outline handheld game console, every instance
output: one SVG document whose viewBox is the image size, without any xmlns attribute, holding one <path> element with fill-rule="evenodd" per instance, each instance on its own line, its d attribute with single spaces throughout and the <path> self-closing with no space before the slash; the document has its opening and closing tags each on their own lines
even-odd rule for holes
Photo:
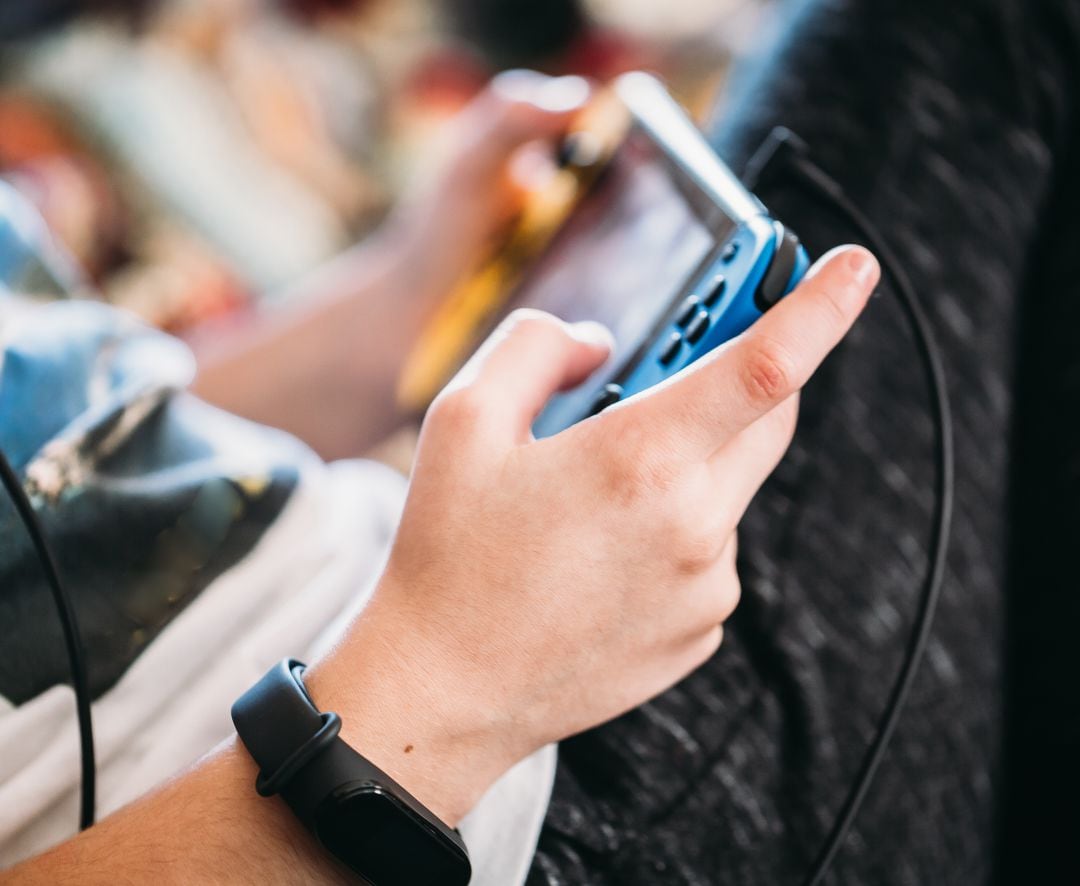
<svg viewBox="0 0 1080 886">
<path fill-rule="evenodd" d="M 609 361 L 578 389 L 554 397 L 533 426 L 536 436 L 549 436 L 667 378 L 742 332 L 793 288 L 809 268 L 809 259 L 799 242 L 728 169 L 658 79 L 636 71 L 619 77 L 568 137 L 559 155 L 564 176 L 527 211 L 497 260 L 490 263 L 444 305 L 405 368 L 403 400 L 415 402 L 432 395 L 503 315 L 518 307 L 540 308 L 568 321 L 593 320 L 606 324 L 615 337 L 615 349 Z M 532 254 L 520 260 L 530 241 Z M 507 261 L 517 253 L 518 268 Z"/>
</svg>

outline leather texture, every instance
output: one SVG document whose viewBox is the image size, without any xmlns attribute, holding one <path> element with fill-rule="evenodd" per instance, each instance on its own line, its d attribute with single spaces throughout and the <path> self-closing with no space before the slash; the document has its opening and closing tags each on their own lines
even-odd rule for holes
<svg viewBox="0 0 1080 886">
<path fill-rule="evenodd" d="M 194 360 L 181 342 L 149 329 L 130 316 L 86 300 L 57 302 L 29 309 L 0 286 L 0 444 L 21 477 L 59 558 L 62 575 L 72 595 L 87 650 L 92 694 L 99 698 L 169 623 L 216 578 L 248 554 L 291 497 L 310 452 L 286 435 L 261 429 L 202 404 L 184 392 L 194 373 Z M 9 502 L 0 497 L 0 643 L 6 658 L 0 673 L 0 695 L 17 705 L 68 679 L 68 663 L 53 604 L 31 546 Z"/>
</svg>

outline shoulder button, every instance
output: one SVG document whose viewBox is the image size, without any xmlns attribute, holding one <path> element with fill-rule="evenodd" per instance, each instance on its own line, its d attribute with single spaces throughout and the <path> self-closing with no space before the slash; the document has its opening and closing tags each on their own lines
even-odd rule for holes
<svg viewBox="0 0 1080 886">
<path fill-rule="evenodd" d="M 755 294 L 754 301 L 759 310 L 764 313 L 772 307 L 786 294 L 788 285 L 795 270 L 799 247 L 799 239 L 778 222 L 773 222 L 776 238 L 775 251 L 769 266 Z"/>
</svg>

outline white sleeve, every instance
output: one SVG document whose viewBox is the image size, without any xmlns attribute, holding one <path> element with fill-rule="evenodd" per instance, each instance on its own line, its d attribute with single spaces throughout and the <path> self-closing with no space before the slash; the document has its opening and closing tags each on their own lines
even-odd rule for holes
<svg viewBox="0 0 1080 886">
<path fill-rule="evenodd" d="M 292 499 L 249 554 L 205 589 L 134 662 L 117 684 L 92 704 L 98 760 L 99 817 L 111 813 L 202 756 L 233 731 L 228 713 L 233 700 L 282 657 L 310 658 L 319 653 L 365 605 L 383 565 L 403 503 L 404 479 L 387 469 L 369 462 L 342 462 L 326 466 L 313 461 L 306 466 Z M 79 786 L 77 728 L 72 691 L 66 686 L 55 686 L 16 709 L 0 698 L 0 866 L 7 866 L 74 835 Z M 556 759 L 553 745 L 524 761 L 497 782 L 461 826 L 474 864 L 474 886 L 513 886 L 525 881 L 550 797 Z"/>
</svg>

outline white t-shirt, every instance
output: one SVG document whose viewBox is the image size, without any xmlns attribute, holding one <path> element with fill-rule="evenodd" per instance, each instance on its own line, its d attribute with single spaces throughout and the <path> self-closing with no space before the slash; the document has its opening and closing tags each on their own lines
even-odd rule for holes
<svg viewBox="0 0 1080 886">
<path fill-rule="evenodd" d="M 89 651 L 98 771 L 98 816 L 104 817 L 196 760 L 232 733 L 229 711 L 232 701 L 282 657 L 315 658 L 366 603 L 392 540 L 405 492 L 404 478 L 375 463 L 354 461 L 326 465 L 293 439 L 222 413 L 183 393 L 195 367 L 186 348 L 115 310 L 76 301 L 21 310 L 0 295 L 0 445 L 21 473 L 56 546 Z M 8 866 L 74 834 L 77 819 L 79 759 L 73 692 L 66 684 L 66 657 L 48 590 L 26 561 L 27 542 L 7 503 L 0 500 L 0 637 L 9 659 L 23 662 L 8 673 L 0 662 L 0 866 Z M 550 795 L 556 763 L 553 746 L 522 762 L 495 785 L 461 826 L 474 863 L 475 886 L 511 886 L 525 881 Z"/>
</svg>

